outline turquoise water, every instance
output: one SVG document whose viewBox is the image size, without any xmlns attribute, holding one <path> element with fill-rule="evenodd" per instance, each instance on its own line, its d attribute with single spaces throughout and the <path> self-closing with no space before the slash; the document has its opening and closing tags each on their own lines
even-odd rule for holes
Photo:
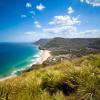
<svg viewBox="0 0 100 100">
<path fill-rule="evenodd" d="M 38 59 L 40 55 L 40 50 L 37 48 L 38 47 L 30 43 L 0 43 L 0 78 L 6 77 L 12 74 L 16 74 L 19 70 L 26 69 L 24 68 L 29 67 L 34 63 L 35 63 L 37 59 Z"/>
</svg>

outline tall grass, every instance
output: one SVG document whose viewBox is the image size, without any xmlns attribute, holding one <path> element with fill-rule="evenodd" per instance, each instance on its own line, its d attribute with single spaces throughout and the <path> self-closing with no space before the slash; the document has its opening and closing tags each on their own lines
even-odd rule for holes
<svg viewBox="0 0 100 100">
<path fill-rule="evenodd" d="M 64 61 L 61 63 L 45 67 L 46 68 L 41 68 L 33 70 L 11 79 L 9 79 L 5 81 L 0 82 L 0 100 L 100 100 L 100 56 L 99 54 L 97 55 L 91 55 L 87 56 L 77 59 L 70 61 Z"/>
</svg>

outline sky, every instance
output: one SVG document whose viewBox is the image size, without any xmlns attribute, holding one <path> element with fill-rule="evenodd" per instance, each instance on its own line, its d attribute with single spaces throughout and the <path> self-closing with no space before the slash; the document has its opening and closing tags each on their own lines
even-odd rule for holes
<svg viewBox="0 0 100 100">
<path fill-rule="evenodd" d="M 51 38 L 55 37 L 74 38 L 100 38 L 100 0 L 0 0 L 0 42 L 30 42 L 35 41 L 41 38 Z"/>
</svg>

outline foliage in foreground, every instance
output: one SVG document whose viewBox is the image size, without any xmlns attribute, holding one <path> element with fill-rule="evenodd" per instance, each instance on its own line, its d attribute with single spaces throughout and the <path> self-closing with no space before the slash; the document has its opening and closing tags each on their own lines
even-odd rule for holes
<svg viewBox="0 0 100 100">
<path fill-rule="evenodd" d="M 91 55 L 83 57 L 79 59 L 77 59 L 70 61 L 64 61 L 61 63 L 54 65 L 49 66 L 44 68 L 36 69 L 32 70 L 32 71 L 25 73 L 15 78 L 9 79 L 3 82 L 0 82 L 0 100 L 100 100 L 100 56 L 99 54 L 97 55 Z"/>
</svg>

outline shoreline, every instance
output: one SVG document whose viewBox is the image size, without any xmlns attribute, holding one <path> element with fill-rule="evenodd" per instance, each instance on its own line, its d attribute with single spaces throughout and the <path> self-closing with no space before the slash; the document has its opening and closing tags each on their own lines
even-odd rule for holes
<svg viewBox="0 0 100 100">
<path fill-rule="evenodd" d="M 40 50 L 41 53 L 39 59 L 38 57 L 38 62 L 37 60 L 35 64 L 34 62 L 31 66 L 30 64 L 30 67 L 25 67 L 25 69 L 21 70 L 23 69 L 19 69 L 17 70 L 21 72 L 27 70 L 27 68 L 31 68 L 33 65 L 37 64 L 41 64 L 48 59 L 51 55 L 49 50 Z M 12 74 L 8 76 L 3 78 L 0 78 L 0 82 L 3 81 L 4 81 L 8 79 L 13 78 L 17 76 L 16 74 Z"/>
<path fill-rule="evenodd" d="M 37 63 L 37 64 L 41 64 L 45 61 L 50 57 L 51 57 L 50 51 L 48 50 L 41 50 L 42 53 L 41 54 L 38 62 Z"/>
</svg>

